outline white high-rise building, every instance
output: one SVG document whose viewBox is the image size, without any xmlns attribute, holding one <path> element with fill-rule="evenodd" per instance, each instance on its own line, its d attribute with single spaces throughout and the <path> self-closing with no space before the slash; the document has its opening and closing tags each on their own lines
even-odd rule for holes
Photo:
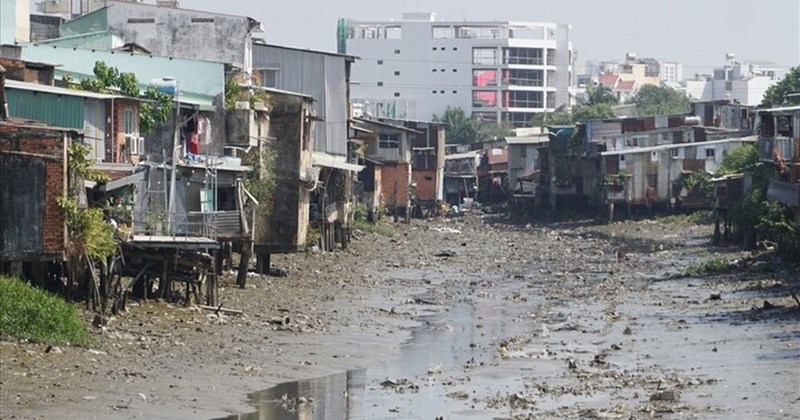
<svg viewBox="0 0 800 420">
<path fill-rule="evenodd" d="M 517 127 L 526 126 L 536 113 L 555 110 L 560 105 L 570 105 L 569 88 L 574 85 L 573 70 L 574 56 L 570 39 L 571 26 L 551 23 L 517 22 L 436 21 L 434 13 L 404 13 L 401 21 L 373 22 L 342 20 L 339 27 L 339 52 L 359 57 L 352 69 L 352 98 L 363 105 L 364 112 L 379 116 L 427 120 L 444 113 L 447 107 L 461 107 L 467 114 L 488 121 L 506 121 Z"/>
</svg>

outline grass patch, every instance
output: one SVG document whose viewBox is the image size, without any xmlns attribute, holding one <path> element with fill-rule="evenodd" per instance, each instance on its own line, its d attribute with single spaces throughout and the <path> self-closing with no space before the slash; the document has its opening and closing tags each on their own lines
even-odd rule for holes
<svg viewBox="0 0 800 420">
<path fill-rule="evenodd" d="M 667 224 L 682 223 L 709 224 L 714 223 L 714 214 L 710 211 L 698 211 L 687 214 L 675 214 L 657 217 L 656 221 Z"/>
<path fill-rule="evenodd" d="M 716 258 L 712 258 L 700 263 L 690 265 L 685 271 L 685 275 L 690 276 L 696 276 L 717 274 L 729 271 L 729 262 L 724 258 L 718 257 Z"/>
<path fill-rule="evenodd" d="M 32 286 L 16 278 L 5 276 L 0 276 L 0 335 L 49 344 L 63 344 L 86 345 L 92 343 L 89 335 L 75 308 L 64 300 Z"/>
<path fill-rule="evenodd" d="M 354 220 L 353 225 L 354 228 L 363 231 L 363 232 L 374 233 L 384 236 L 390 237 L 394 237 L 397 233 L 394 229 L 388 226 L 382 224 L 376 223 L 371 223 L 365 220 Z"/>
</svg>

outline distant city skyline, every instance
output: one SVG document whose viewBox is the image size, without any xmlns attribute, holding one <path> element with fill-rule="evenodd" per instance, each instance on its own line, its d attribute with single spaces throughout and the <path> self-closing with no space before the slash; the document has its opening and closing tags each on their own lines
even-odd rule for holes
<svg viewBox="0 0 800 420">
<path fill-rule="evenodd" d="M 427 11 L 436 13 L 438 19 L 454 21 L 462 20 L 497 21 L 512 20 L 545 21 L 572 25 L 578 65 L 582 67 L 587 60 L 623 60 L 626 53 L 635 53 L 640 57 L 650 57 L 679 62 L 684 65 L 684 77 L 689 78 L 696 73 L 707 73 L 726 62 L 725 55 L 732 52 L 741 61 L 768 61 L 787 69 L 800 64 L 800 0 L 675 0 L 668 2 L 644 2 L 632 0 L 607 0 L 600 2 L 565 0 L 554 2 L 526 2 L 522 7 L 519 0 L 495 0 L 488 4 L 474 0 L 421 0 L 394 2 L 351 0 L 336 2 L 317 0 L 302 2 L 256 2 L 241 0 L 179 0 L 179 7 L 248 16 L 260 21 L 265 26 L 267 43 L 326 51 L 336 51 L 336 25 L 339 18 L 362 20 L 400 20 L 403 12 Z"/>
</svg>

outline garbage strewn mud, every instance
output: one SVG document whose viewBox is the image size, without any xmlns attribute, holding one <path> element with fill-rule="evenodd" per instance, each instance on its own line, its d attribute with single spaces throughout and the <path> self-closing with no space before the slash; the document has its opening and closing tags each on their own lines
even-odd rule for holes
<svg viewBox="0 0 800 420">
<path fill-rule="evenodd" d="M 516 226 L 470 217 L 399 225 L 395 239 L 366 233 L 347 250 L 330 254 L 273 256 L 273 263 L 289 275 L 285 277 L 251 276 L 246 290 L 237 289 L 231 276 L 220 293 L 223 307 L 238 310 L 229 312 L 176 307 L 155 301 L 131 306 L 128 312 L 97 327 L 98 344 L 92 349 L 65 347 L 47 353 L 44 345 L 2 342 L 1 418 L 258 418 L 262 419 L 553 418 L 790 418 L 800 411 L 800 307 L 791 294 L 800 292 L 800 274 L 739 250 L 710 248 L 711 227 L 684 222 L 639 221 L 601 225 L 580 222 L 546 226 Z M 727 260 L 730 270 L 689 277 L 686 270 L 713 259 Z"/>
</svg>

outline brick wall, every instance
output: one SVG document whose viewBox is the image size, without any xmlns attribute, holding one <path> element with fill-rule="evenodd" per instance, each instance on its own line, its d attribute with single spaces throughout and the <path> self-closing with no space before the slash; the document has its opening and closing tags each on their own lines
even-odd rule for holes
<svg viewBox="0 0 800 420">
<path fill-rule="evenodd" d="M 385 163 L 381 172 L 382 201 L 386 207 L 407 207 L 409 204 L 409 195 L 410 165 L 406 162 L 400 162 L 396 163 Z"/>
<path fill-rule="evenodd" d="M 0 64 L 7 70 L 6 79 L 48 85 L 53 85 L 54 79 L 54 66 L 27 63 L 23 60 L 12 59 L 8 58 L 0 58 Z"/>
<path fill-rule="evenodd" d="M 112 119 L 107 122 L 105 130 L 107 134 L 105 140 L 105 162 L 117 163 L 127 162 L 127 152 L 125 149 L 126 144 L 125 133 L 125 109 L 129 107 L 133 109 L 135 124 L 135 135 L 139 137 L 139 110 L 137 101 L 125 99 L 115 99 L 112 107 L 112 101 L 106 101 L 106 109 L 107 115 L 113 115 Z M 130 159 L 132 163 L 138 163 L 138 156 L 134 156 Z"/>
<path fill-rule="evenodd" d="M 67 244 L 67 235 L 64 214 L 58 205 L 56 199 L 67 195 L 66 164 L 66 149 L 67 135 L 61 131 L 43 128 L 22 127 L 11 124 L 0 123 L 0 151 L 7 152 L 19 152 L 23 154 L 31 154 L 30 158 L 34 159 L 39 158 L 45 162 L 45 184 L 44 211 L 42 235 L 43 250 L 44 254 L 55 254 L 64 252 Z"/>
<path fill-rule="evenodd" d="M 412 177 L 414 183 L 416 183 L 415 195 L 417 200 L 424 201 L 435 201 L 438 182 L 437 181 L 437 171 L 433 170 L 426 171 L 418 170 L 413 172 Z"/>
</svg>

